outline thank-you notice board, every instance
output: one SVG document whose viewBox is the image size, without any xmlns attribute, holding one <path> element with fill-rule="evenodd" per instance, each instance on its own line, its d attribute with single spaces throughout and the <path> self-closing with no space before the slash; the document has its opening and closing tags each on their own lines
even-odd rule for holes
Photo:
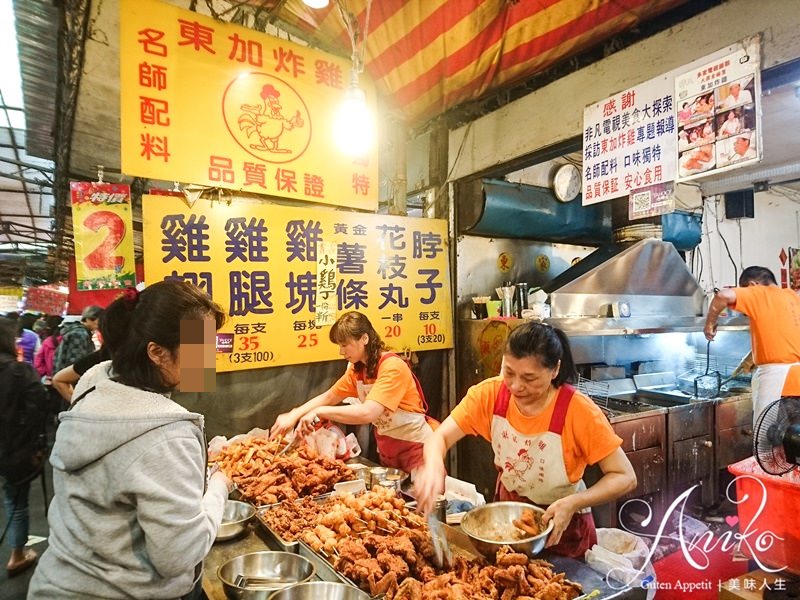
<svg viewBox="0 0 800 600">
<path fill-rule="evenodd" d="M 228 371 L 338 359 L 338 347 L 328 340 L 330 325 L 344 311 L 357 310 L 367 315 L 386 344 L 395 351 L 440 349 L 453 347 L 447 221 L 436 219 L 413 218 L 291 207 L 241 200 L 229 204 L 199 200 L 190 208 L 181 198 L 145 195 L 143 201 L 145 279 L 149 283 L 168 278 L 188 279 L 207 291 L 229 317 L 217 336 L 217 371 Z"/>
<path fill-rule="evenodd" d="M 120 0 L 120 92 L 122 169 L 125 173 L 152 179 L 190 183 L 375 211 L 379 192 L 377 151 L 354 160 L 336 149 L 335 116 L 344 99 L 350 76 L 350 61 L 155 0 Z M 376 106 L 374 87 L 365 75 L 359 78 L 373 114 Z"/>
</svg>

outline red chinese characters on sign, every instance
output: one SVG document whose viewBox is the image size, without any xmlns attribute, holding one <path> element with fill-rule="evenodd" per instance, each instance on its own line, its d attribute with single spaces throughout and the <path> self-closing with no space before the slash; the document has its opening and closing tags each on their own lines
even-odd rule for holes
<svg viewBox="0 0 800 600">
<path fill-rule="evenodd" d="M 213 28 L 204 26 L 195 21 L 191 22 L 183 19 L 178 19 L 180 26 L 180 39 L 177 44 L 180 46 L 190 46 L 197 51 L 203 50 L 211 54 L 217 54 L 213 48 Z"/>
<path fill-rule="evenodd" d="M 232 166 L 233 162 L 231 158 L 216 156 L 210 156 L 210 162 L 208 176 L 211 181 L 229 183 L 234 183 L 235 179 L 235 175 Z"/>
<path fill-rule="evenodd" d="M 288 51 L 281 47 L 274 50 L 273 55 L 276 61 L 275 72 L 279 72 L 284 71 L 292 74 L 295 78 L 299 75 L 305 74 L 305 58 L 291 50 Z"/>
<path fill-rule="evenodd" d="M 243 63 L 247 63 L 253 66 L 261 67 L 263 64 L 263 48 L 261 43 L 251 40 L 246 40 L 242 38 L 237 33 L 228 38 L 232 43 L 230 52 L 228 58 L 237 62 Z"/>
<path fill-rule="evenodd" d="M 168 102 L 162 98 L 154 97 L 149 95 L 139 95 L 139 121 L 144 126 L 153 126 L 166 129 L 170 123 Z M 167 163 L 170 157 L 168 138 L 165 134 L 141 131 L 139 137 L 140 155 L 148 160 L 160 159 Z M 142 88 L 157 91 L 165 91 L 167 87 L 167 71 L 166 66 L 143 61 L 139 66 L 139 83 Z M 160 57 L 166 58 L 168 54 L 168 46 L 162 42 L 165 36 L 165 32 L 149 28 L 138 31 L 138 42 L 145 53 Z"/>
<path fill-rule="evenodd" d="M 155 89 L 160 91 L 166 89 L 167 83 L 166 72 L 166 68 L 162 66 L 153 64 L 146 62 L 142 62 L 139 66 L 139 83 L 142 87 Z"/>
<path fill-rule="evenodd" d="M 341 89 L 343 88 L 342 70 L 339 66 L 328 61 L 318 60 L 315 63 L 315 79 L 316 83 L 330 87 Z"/>
<path fill-rule="evenodd" d="M 162 57 L 167 57 L 167 45 L 161 42 L 165 35 L 163 31 L 156 30 L 151 28 L 147 28 L 138 32 L 139 37 L 138 42 L 141 45 L 144 52 L 150 54 Z"/>
<path fill-rule="evenodd" d="M 730 67 L 730 60 L 727 59 L 716 64 L 707 67 L 697 72 L 697 80 L 701 83 L 711 81 L 717 79 L 726 75 L 727 67 Z"/>
<path fill-rule="evenodd" d="M 141 156 L 148 160 L 152 160 L 154 157 L 161 158 L 166 162 L 170 161 L 169 160 L 168 140 L 166 136 L 158 136 L 147 133 L 141 133 L 140 138 Z"/>
<path fill-rule="evenodd" d="M 356 194 L 366 195 L 369 193 L 370 179 L 365 175 L 354 173 L 352 177 L 352 188 Z"/>
</svg>

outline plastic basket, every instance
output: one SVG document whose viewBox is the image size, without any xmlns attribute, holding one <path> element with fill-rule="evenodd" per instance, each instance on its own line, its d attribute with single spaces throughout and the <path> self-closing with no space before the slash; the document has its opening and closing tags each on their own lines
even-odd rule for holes
<svg viewBox="0 0 800 600">
<path fill-rule="evenodd" d="M 735 478 L 737 498 L 738 524 L 740 531 L 743 535 L 747 533 L 747 543 L 742 542 L 741 549 L 743 553 L 767 566 L 774 568 L 784 568 L 796 574 L 800 574 L 800 528 L 796 516 L 800 514 L 800 470 L 795 470 L 783 476 L 775 476 L 764 472 L 753 456 L 742 461 L 728 466 L 728 470 Z M 779 538 L 770 540 L 768 533 L 773 534 Z"/>
</svg>

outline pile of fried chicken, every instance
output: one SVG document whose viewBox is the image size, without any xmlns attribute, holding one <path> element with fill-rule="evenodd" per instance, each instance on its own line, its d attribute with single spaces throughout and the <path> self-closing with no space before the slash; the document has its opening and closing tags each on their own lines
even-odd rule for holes
<svg viewBox="0 0 800 600">
<path fill-rule="evenodd" d="M 319 455 L 308 446 L 302 445 L 295 450 L 282 455 L 277 455 L 282 447 L 278 441 L 261 438 L 250 438 L 233 444 L 223 449 L 215 459 L 220 468 L 233 480 L 244 499 L 257 505 L 267 505 L 304 496 L 321 495 L 332 491 L 335 483 L 353 479 L 353 472 L 344 462 Z"/>
<path fill-rule="evenodd" d="M 359 495 L 346 494 L 325 499 L 303 498 L 278 504 L 260 512 L 259 519 L 284 541 L 289 542 L 300 537 L 317 552 L 332 552 L 338 539 L 344 536 L 373 532 L 393 533 L 406 526 L 423 527 L 424 523 L 421 517 L 407 508 L 404 501 L 388 488 L 377 486 L 371 490 Z"/>
<path fill-rule="evenodd" d="M 407 508 L 404 501 L 387 488 L 377 487 L 358 496 L 347 494 L 320 501 L 305 499 L 283 503 L 260 512 L 260 518 L 284 540 L 299 539 L 332 563 L 334 568 L 371 595 L 386 594 L 386 600 L 426 600 L 438 598 L 474 598 L 478 600 L 509 600 L 513 598 L 524 600 L 570 600 L 580 595 L 580 585 L 566 580 L 563 574 L 553 573 L 551 564 L 540 560 L 530 560 L 526 555 L 512 552 L 507 546 L 499 551 L 494 564 L 488 564 L 484 560 L 457 556 L 452 568 L 444 569 L 434 566 L 434 553 L 428 528 L 421 517 Z"/>
</svg>

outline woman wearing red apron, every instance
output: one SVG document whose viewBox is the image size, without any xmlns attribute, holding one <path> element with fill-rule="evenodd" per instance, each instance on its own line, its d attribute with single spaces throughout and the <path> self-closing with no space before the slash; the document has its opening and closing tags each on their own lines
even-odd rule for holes
<svg viewBox="0 0 800 600">
<path fill-rule="evenodd" d="M 427 513 L 437 495 L 443 491 L 445 477 L 444 456 L 448 449 L 466 435 L 480 435 L 491 443 L 498 473 L 496 500 L 522 500 L 545 507 L 544 522 L 554 521 L 554 528 L 548 540 L 549 550 L 559 554 L 579 558 L 597 541 L 590 507 L 615 500 L 636 487 L 636 474 L 621 448 L 622 440 L 616 435 L 605 417 L 594 403 L 565 382 L 574 377 L 575 369 L 567 337 L 561 330 L 540 323 L 526 322 L 512 332 L 506 344 L 500 376 L 488 379 L 470 388 L 465 397 L 424 445 L 425 464 L 416 481 L 417 498 L 421 509 Z M 597 463 L 604 475 L 588 490 L 581 479 L 586 466 Z"/>
<path fill-rule="evenodd" d="M 345 374 L 328 390 L 289 412 L 279 415 L 270 432 L 272 437 L 286 434 L 296 426 L 302 434 L 313 430 L 316 419 L 325 419 L 349 425 L 373 424 L 379 457 L 383 466 L 394 467 L 413 474 L 423 461 L 422 446 L 438 423 L 426 416 L 427 407 L 421 387 L 406 362 L 395 354 L 386 351 L 385 345 L 365 315 L 352 311 L 343 314 L 332 327 L 329 335 L 331 342 L 339 345 L 341 354 L 349 363 Z"/>
</svg>

